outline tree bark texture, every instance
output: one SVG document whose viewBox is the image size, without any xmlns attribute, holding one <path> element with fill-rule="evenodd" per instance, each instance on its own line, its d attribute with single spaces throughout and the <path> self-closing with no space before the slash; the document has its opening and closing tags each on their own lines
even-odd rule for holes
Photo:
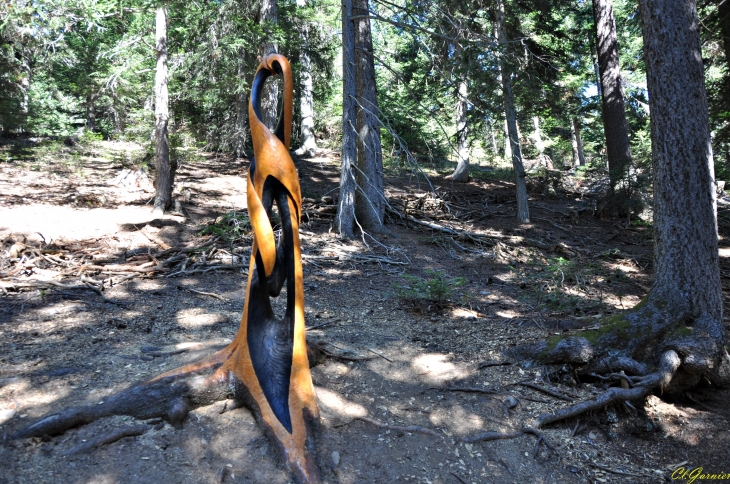
<svg viewBox="0 0 730 484">
<path fill-rule="evenodd" d="M 169 152 L 168 131 L 168 88 L 167 65 L 167 9 L 164 5 L 157 8 L 156 13 L 156 45 L 157 59 L 155 81 L 155 137 L 156 193 L 154 205 L 154 213 L 160 215 L 172 205 L 172 186 L 174 173 L 171 168 Z"/>
<path fill-rule="evenodd" d="M 508 41 L 505 20 L 505 9 L 504 0 L 496 0 L 496 19 L 498 42 L 503 50 L 501 61 L 501 74 L 504 106 L 509 143 L 511 150 L 511 158 L 515 176 L 517 196 L 517 218 L 520 223 L 529 223 L 529 214 L 528 201 L 525 178 L 525 172 L 523 164 L 516 119 L 516 115 L 511 77 L 511 67 L 506 58 L 506 50 Z"/>
<path fill-rule="evenodd" d="M 624 178 L 628 167 L 631 161 L 631 156 L 628 133 L 628 124 L 626 119 L 624 101 L 621 84 L 621 78 L 616 27 L 613 11 L 612 0 L 593 0 L 594 15 L 597 41 L 597 53 L 601 84 L 604 130 L 606 141 L 609 174 L 612 188 L 616 188 Z"/>
<path fill-rule="evenodd" d="M 368 0 L 353 0 L 353 16 L 364 17 L 355 20 L 354 27 L 356 72 L 357 114 L 356 124 L 358 136 L 357 170 L 356 179 L 358 185 L 355 208 L 357 219 L 364 230 L 375 232 L 383 231 L 383 220 L 385 208 L 383 182 L 382 145 L 381 147 L 379 112 L 374 67 L 373 48 L 369 15 Z"/>
<path fill-rule="evenodd" d="M 458 157 L 457 166 L 454 172 L 450 175 L 450 179 L 456 182 L 460 182 L 465 183 L 469 181 L 469 161 L 468 130 L 467 108 L 468 90 L 468 83 L 466 79 L 461 79 L 458 84 L 458 92 L 455 106 L 456 118 L 457 155 Z"/>
<path fill-rule="evenodd" d="M 651 110 L 651 130 L 654 185 L 654 249 L 655 271 L 651 296 L 684 308 L 696 328 L 719 340 L 723 340 L 721 287 L 719 268 L 718 241 L 713 161 L 698 19 L 695 1 L 640 0 L 648 90 Z"/>
<path fill-rule="evenodd" d="M 343 55 L 343 108 L 342 131 L 341 174 L 339 202 L 336 218 L 336 228 L 341 237 L 354 238 L 355 200 L 356 185 L 354 172 L 357 161 L 356 103 L 355 101 L 356 89 L 355 55 L 354 48 L 354 27 L 352 17 L 352 0 L 342 0 L 342 33 Z"/>
<path fill-rule="evenodd" d="M 265 38 L 260 48 L 259 54 L 261 59 L 265 58 L 269 54 L 277 53 L 278 47 L 276 43 L 271 41 L 269 37 L 271 30 L 271 26 L 278 22 L 278 4 L 277 0 L 262 0 L 259 15 L 259 19 L 264 31 Z M 262 108 L 263 122 L 270 130 L 274 131 L 277 117 L 279 86 L 277 82 L 269 82 L 264 87 L 262 99 Z"/>
</svg>

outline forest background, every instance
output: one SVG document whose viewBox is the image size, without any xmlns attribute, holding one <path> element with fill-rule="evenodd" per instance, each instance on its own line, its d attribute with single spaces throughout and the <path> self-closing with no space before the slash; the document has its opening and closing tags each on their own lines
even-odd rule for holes
<svg viewBox="0 0 730 484">
<path fill-rule="evenodd" d="M 369 2 L 382 137 L 385 169 L 420 166 L 449 171 L 465 156 L 472 159 L 472 177 L 483 167 L 504 167 L 512 157 L 506 135 L 500 60 L 504 54 L 509 59 L 521 148 L 525 159 L 542 160 L 549 168 L 606 168 L 606 156 L 593 3 L 584 1 L 512 1 L 504 4 L 507 44 L 497 42 L 494 5 L 484 2 L 391 2 L 384 0 Z M 45 1 L 4 3 L 0 8 L 0 129 L 3 135 L 24 134 L 58 140 L 82 131 L 87 136 L 139 142 L 154 152 L 155 3 L 142 1 Z M 341 7 L 335 1 L 275 1 L 274 17 L 268 16 L 259 2 L 226 0 L 213 2 L 168 2 L 169 125 L 171 157 L 182 161 L 191 148 L 251 155 L 246 109 L 249 86 L 267 41 L 292 61 L 295 78 L 295 99 L 313 95 L 316 144 L 338 150 L 342 134 Z M 632 164 L 647 175 L 651 167 L 648 103 L 638 4 L 620 0 L 613 3 Z M 702 2 L 698 4 L 717 180 L 727 179 L 730 130 L 727 123 L 730 82 L 727 51 L 730 27 L 724 2 Z M 302 123 L 301 103 L 295 102 L 295 125 Z M 301 129 L 294 129 L 293 147 L 302 146 Z"/>
</svg>

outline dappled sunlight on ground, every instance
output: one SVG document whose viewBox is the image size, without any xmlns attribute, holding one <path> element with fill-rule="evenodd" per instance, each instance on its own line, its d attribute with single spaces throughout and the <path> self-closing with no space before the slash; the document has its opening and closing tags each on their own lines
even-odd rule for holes
<svg viewBox="0 0 730 484">
<path fill-rule="evenodd" d="M 434 410 L 429 416 L 430 422 L 436 426 L 446 428 L 453 434 L 463 437 L 482 429 L 484 425 L 484 420 L 480 416 L 466 410 L 459 404 L 446 408 L 439 408 Z"/>
<path fill-rule="evenodd" d="M 221 314 L 211 313 L 205 309 L 196 307 L 183 309 L 177 312 L 176 319 L 179 326 L 188 329 L 194 329 L 205 326 L 209 326 L 228 321 L 228 318 Z"/>
<path fill-rule="evenodd" d="M 469 372 L 449 361 L 450 356 L 441 354 L 424 354 L 416 357 L 412 362 L 412 366 L 417 375 L 424 381 L 435 385 L 442 384 L 449 381 L 466 378 L 469 376 Z"/>
</svg>

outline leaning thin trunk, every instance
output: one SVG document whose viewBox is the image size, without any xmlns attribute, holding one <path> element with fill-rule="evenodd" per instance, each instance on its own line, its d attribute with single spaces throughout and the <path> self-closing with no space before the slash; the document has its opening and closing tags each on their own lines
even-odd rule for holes
<svg viewBox="0 0 730 484">
<path fill-rule="evenodd" d="M 355 209 L 357 217 L 363 229 L 374 232 L 383 231 L 384 203 L 382 154 L 380 131 L 379 111 L 375 78 L 373 51 L 369 14 L 368 0 L 353 0 L 353 15 L 359 17 L 354 23 L 356 71 L 358 149 L 357 160 L 357 182 L 358 186 Z"/>
<path fill-rule="evenodd" d="M 341 175 L 339 201 L 335 224 L 341 237 L 354 238 L 355 198 L 355 192 L 356 188 L 354 172 L 357 154 L 356 111 L 355 97 L 356 93 L 356 81 L 354 43 L 354 28 L 352 20 L 352 0 L 342 0 L 342 37 L 343 59 L 343 107 L 342 130 Z"/>
<path fill-rule="evenodd" d="M 260 57 L 263 58 L 270 54 L 278 52 L 278 45 L 272 41 L 272 26 L 278 22 L 278 5 L 277 0 L 262 0 L 260 11 L 259 13 L 260 23 L 263 28 L 265 36 L 264 40 L 259 50 Z M 278 99 L 279 88 L 278 83 L 274 81 L 265 84 L 262 97 L 261 106 L 264 124 L 273 131 L 277 119 Z"/>
<path fill-rule="evenodd" d="M 511 74 L 511 69 L 505 57 L 506 52 L 502 52 L 501 65 L 502 85 L 505 115 L 507 122 L 508 137 L 512 155 L 512 163 L 515 174 L 517 197 L 517 218 L 522 223 L 529 223 L 529 214 L 528 201 L 525 178 L 525 171 L 523 165 L 516 119 L 516 114 L 512 89 Z M 504 0 L 497 0 L 496 18 L 498 41 L 502 49 L 506 50 L 508 41 L 505 20 Z"/>
<path fill-rule="evenodd" d="M 628 125 L 625 112 L 624 100 L 621 85 L 621 78 L 616 27 L 611 0 L 593 0 L 598 53 L 599 68 L 601 79 L 604 132 L 605 133 L 609 175 L 612 189 L 618 188 L 625 177 L 631 161 L 631 155 L 628 134 Z"/>
<path fill-rule="evenodd" d="M 155 93 L 156 97 L 155 108 L 155 133 L 156 195 L 154 205 L 154 213 L 160 215 L 172 205 L 172 191 L 173 175 L 170 164 L 168 137 L 168 113 L 167 58 L 167 6 L 159 6 L 156 12 L 156 41 L 157 61 L 155 81 Z"/>
<path fill-rule="evenodd" d="M 456 170 L 448 177 L 455 182 L 469 182 L 469 157 L 468 134 L 467 104 L 468 86 L 466 79 L 462 79 L 459 83 L 459 87 L 457 99 L 455 107 L 456 114 L 457 140 L 457 152 L 458 160 Z"/>
</svg>

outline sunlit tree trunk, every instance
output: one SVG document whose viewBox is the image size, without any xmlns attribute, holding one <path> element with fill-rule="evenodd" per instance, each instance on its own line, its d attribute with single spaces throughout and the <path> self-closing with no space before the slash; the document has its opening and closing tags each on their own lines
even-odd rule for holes
<svg viewBox="0 0 730 484">
<path fill-rule="evenodd" d="M 379 111 L 375 78 L 373 51 L 369 13 L 368 0 L 353 0 L 353 15 L 356 19 L 354 26 L 356 72 L 358 149 L 356 178 L 358 186 L 355 207 L 357 219 L 364 230 L 374 232 L 382 232 L 385 206 L 384 201 L 382 151 L 380 133 Z"/>
<path fill-rule="evenodd" d="M 612 188 L 616 188 L 624 178 L 631 161 L 631 156 L 628 133 L 628 127 L 621 84 L 621 78 L 616 27 L 613 11 L 612 0 L 593 0 L 594 13 L 597 43 L 597 53 L 601 83 L 604 131 L 605 135 L 610 180 Z"/>
<path fill-rule="evenodd" d="M 546 155 L 545 151 L 546 149 L 546 145 L 542 137 L 539 118 L 538 116 L 533 116 L 532 120 L 534 130 L 532 135 L 535 146 L 538 151 L 540 161 L 543 162 L 548 169 L 553 169 L 552 158 Z"/>
<path fill-rule="evenodd" d="M 314 133 L 314 114 L 313 91 L 313 82 L 311 70 L 311 61 L 309 51 L 310 47 L 309 42 L 309 25 L 305 23 L 301 32 L 302 38 L 300 60 L 301 69 L 300 73 L 301 85 L 300 107 L 301 119 L 301 145 L 294 153 L 301 156 L 310 156 L 314 155 L 317 149 L 316 141 Z M 301 8 L 306 7 L 306 0 L 297 0 L 297 6 Z"/>
<path fill-rule="evenodd" d="M 248 108 L 248 93 L 246 89 L 241 89 L 237 96 L 236 105 L 236 126 L 234 138 L 234 144 L 233 148 L 235 156 L 240 157 L 245 156 L 245 148 L 247 140 Z M 244 59 L 245 53 L 243 49 L 239 49 L 239 53 L 237 75 L 239 83 L 243 84 L 245 75 L 245 63 Z"/>
<path fill-rule="evenodd" d="M 352 18 L 352 0 L 342 0 L 342 37 L 343 59 L 343 105 L 341 167 L 340 195 L 335 223 L 336 229 L 341 237 L 354 238 L 355 200 L 355 168 L 357 160 L 356 105 L 355 101 L 356 89 L 356 81 L 354 37 L 354 28 Z"/>
<path fill-rule="evenodd" d="M 512 163 L 515 175 L 517 198 L 517 218 L 522 223 L 529 223 L 529 212 L 525 176 L 525 171 L 523 165 L 516 119 L 516 115 L 511 77 L 511 69 L 506 57 L 507 41 L 508 43 L 505 21 L 505 11 L 504 0 L 496 0 L 496 18 L 498 41 L 502 49 L 501 68 L 502 85 L 505 115 L 507 122 L 508 137 L 512 156 Z"/>
<path fill-rule="evenodd" d="M 459 83 L 457 99 L 455 104 L 457 136 L 457 154 L 458 158 L 456 170 L 448 177 L 455 182 L 469 182 L 469 157 L 468 134 L 467 102 L 468 90 L 468 83 L 466 79 L 461 79 Z"/>
<path fill-rule="evenodd" d="M 155 137 L 156 193 L 154 205 L 154 213 L 159 216 L 172 205 L 172 186 L 174 173 L 171 167 L 169 154 L 168 131 L 168 88 L 167 65 L 167 7 L 163 5 L 156 9 L 156 44 L 157 60 L 155 82 Z"/>
<path fill-rule="evenodd" d="M 585 166 L 585 159 L 581 136 L 580 131 L 581 126 L 578 118 L 574 117 L 571 121 L 571 142 L 573 149 L 573 167 Z"/>
</svg>

